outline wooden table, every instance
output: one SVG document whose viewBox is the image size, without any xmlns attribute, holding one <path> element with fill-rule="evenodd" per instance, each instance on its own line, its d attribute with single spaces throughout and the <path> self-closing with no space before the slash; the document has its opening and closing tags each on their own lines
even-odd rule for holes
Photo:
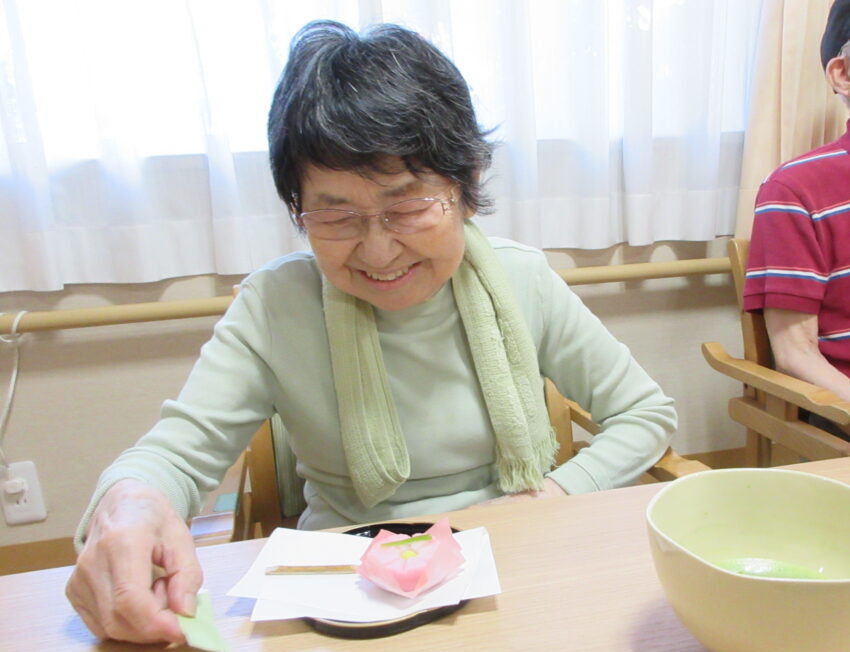
<svg viewBox="0 0 850 652">
<path fill-rule="evenodd" d="M 234 650 L 394 650 L 451 650 L 656 651 L 685 652 L 704 649 L 680 624 L 664 596 L 652 565 L 645 525 L 645 507 L 662 485 L 646 485 L 585 495 L 476 508 L 449 514 L 451 524 L 459 528 L 488 527 L 503 590 L 498 596 L 474 600 L 453 615 L 412 631 L 388 638 L 359 641 L 330 638 L 315 633 L 303 621 L 250 622 L 253 601 L 224 596 L 246 570 L 265 541 L 259 540 L 205 547 L 198 550 L 221 631 Z M 63 594 L 70 567 L 0 577 L 0 649 L 8 652 L 142 649 L 133 645 L 114 642 L 97 643 L 68 604 Z M 789 467 L 831 477 L 850 483 L 850 459 L 844 458 Z"/>
</svg>

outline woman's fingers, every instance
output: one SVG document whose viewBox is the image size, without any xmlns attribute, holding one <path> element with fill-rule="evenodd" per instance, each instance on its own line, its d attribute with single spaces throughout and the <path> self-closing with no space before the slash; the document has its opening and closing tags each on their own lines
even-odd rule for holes
<svg viewBox="0 0 850 652">
<path fill-rule="evenodd" d="M 77 607 L 76 610 L 87 627 L 97 639 L 106 639 L 106 632 L 101 628 L 97 619 L 84 607 Z"/>
<path fill-rule="evenodd" d="M 108 637 L 136 642 L 155 642 L 159 641 L 182 642 L 183 636 L 175 616 L 154 590 L 149 564 L 146 582 L 139 584 L 132 580 L 118 581 L 113 585 L 111 593 L 107 598 L 108 602 L 101 611 L 107 621 L 106 628 Z M 162 579 L 167 582 L 167 578 Z"/>
<path fill-rule="evenodd" d="M 164 641 L 182 642 L 183 637 L 175 616 L 167 607 L 167 578 L 153 579 L 150 549 L 146 550 L 141 541 L 141 548 L 135 549 L 115 544 L 111 546 L 95 545 L 83 552 L 66 590 L 69 599 L 93 634 L 101 638 L 111 638 L 141 643 Z"/>
<path fill-rule="evenodd" d="M 187 616 L 194 616 L 196 608 L 196 595 L 202 584 L 203 578 L 202 570 L 198 561 L 193 540 L 187 528 L 180 523 L 181 529 L 168 538 L 170 545 L 162 550 L 161 557 L 155 558 L 155 562 L 162 566 L 167 578 L 168 606 L 175 612 Z"/>
<path fill-rule="evenodd" d="M 512 502 L 562 496 L 568 495 L 565 490 L 552 479 L 548 477 L 544 479 L 542 488 L 538 491 L 530 490 L 512 494 L 507 494 L 472 505 L 469 507 L 477 507 Z"/>
<path fill-rule="evenodd" d="M 95 637 L 102 639 L 107 637 L 105 630 L 101 627 L 99 619 L 90 611 L 87 605 L 95 603 L 87 586 L 81 582 L 76 578 L 77 570 L 76 568 L 66 587 L 66 597 L 81 617 L 85 624 Z"/>
<path fill-rule="evenodd" d="M 188 529 L 164 497 L 153 488 L 133 481 L 121 481 L 105 495 L 93 516 L 86 543 L 66 589 L 67 596 L 88 627 L 96 636 L 141 643 L 169 641 L 180 643 L 185 640 L 174 612 L 171 595 L 184 595 L 182 609 L 188 604 L 187 592 L 196 593 L 201 583 L 201 572 Z"/>
<path fill-rule="evenodd" d="M 163 576 L 164 577 L 157 577 L 154 581 L 152 587 L 152 592 L 157 603 L 162 608 L 168 608 L 167 578 Z"/>
<path fill-rule="evenodd" d="M 101 623 L 104 627 L 109 638 L 142 643 L 148 643 L 165 641 L 174 642 L 183 642 L 183 636 L 174 614 L 166 608 L 160 606 L 150 587 L 143 589 L 128 590 L 119 588 L 113 596 L 110 605 L 101 611 Z"/>
</svg>

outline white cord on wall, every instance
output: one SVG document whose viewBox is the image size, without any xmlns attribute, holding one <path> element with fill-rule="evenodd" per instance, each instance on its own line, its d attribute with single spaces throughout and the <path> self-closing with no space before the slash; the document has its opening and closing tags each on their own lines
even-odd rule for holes
<svg viewBox="0 0 850 652">
<path fill-rule="evenodd" d="M 21 319 L 27 311 L 19 311 L 12 324 L 9 334 L 5 335 L 0 334 L 0 342 L 12 345 L 14 353 L 13 366 L 8 391 L 0 417 L 0 463 L 3 467 L 8 468 L 9 464 L 2 447 L 8 420 L 10 415 L 17 383 L 17 379 L 20 363 L 20 343 L 23 333 L 19 333 L 17 329 Z"/>
</svg>

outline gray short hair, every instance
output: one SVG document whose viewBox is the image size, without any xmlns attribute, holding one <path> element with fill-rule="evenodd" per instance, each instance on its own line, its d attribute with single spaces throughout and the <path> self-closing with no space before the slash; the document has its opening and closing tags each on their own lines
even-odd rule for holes
<svg viewBox="0 0 850 652">
<path fill-rule="evenodd" d="M 359 35 L 347 26 L 331 21 L 315 21 L 302 28 L 293 40 L 288 61 L 276 91 L 269 115 L 268 128 L 271 170 L 278 193 L 294 215 L 300 211 L 301 182 L 305 168 L 311 164 L 331 169 L 358 171 L 365 174 L 386 171 L 388 160 L 398 157 L 413 174 L 430 171 L 459 184 L 462 204 L 478 213 L 487 212 L 492 203 L 480 187 L 479 174 L 490 164 L 492 145 L 484 138 L 489 134 L 478 125 L 466 81 L 451 61 L 429 42 L 414 32 L 395 25 L 377 25 Z"/>
</svg>

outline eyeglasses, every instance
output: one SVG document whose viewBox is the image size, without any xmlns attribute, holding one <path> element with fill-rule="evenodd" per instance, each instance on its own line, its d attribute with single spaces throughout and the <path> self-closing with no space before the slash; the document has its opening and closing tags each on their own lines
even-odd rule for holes
<svg viewBox="0 0 850 652">
<path fill-rule="evenodd" d="M 378 213 L 368 214 L 338 209 L 321 209 L 298 214 L 298 222 L 314 237 L 326 240 L 342 240 L 360 238 L 367 230 L 367 220 L 377 216 L 384 228 L 399 234 L 412 234 L 431 228 L 438 224 L 455 201 L 451 193 L 448 198 L 430 197 L 410 199 L 395 203 Z"/>
</svg>

